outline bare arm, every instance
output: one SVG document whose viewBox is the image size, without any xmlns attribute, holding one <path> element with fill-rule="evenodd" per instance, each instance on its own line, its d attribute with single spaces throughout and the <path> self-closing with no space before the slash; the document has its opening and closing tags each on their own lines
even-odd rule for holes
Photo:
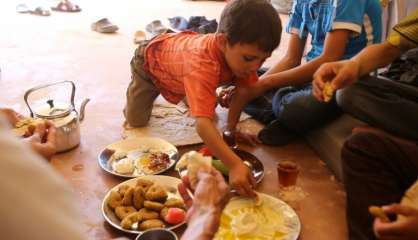
<svg viewBox="0 0 418 240">
<path fill-rule="evenodd" d="M 325 40 L 323 53 L 318 57 L 304 64 L 294 68 L 285 71 L 267 75 L 262 81 L 268 81 L 268 89 L 282 87 L 290 85 L 296 85 L 305 83 L 311 81 L 316 70 L 324 63 L 339 60 L 344 54 L 350 31 L 346 30 L 336 30 L 328 33 Z"/>
<path fill-rule="evenodd" d="M 286 55 L 282 58 L 271 68 L 260 78 L 263 78 L 269 75 L 281 72 L 287 70 L 291 69 L 300 65 L 304 50 L 306 42 L 306 38 L 304 39 L 300 39 L 298 35 L 292 33 L 289 40 L 289 44 L 287 50 Z"/>
<path fill-rule="evenodd" d="M 229 182 L 232 187 L 241 195 L 254 197 L 255 195 L 253 188 L 255 185 L 255 181 L 250 171 L 241 160 L 227 145 L 223 140 L 214 124 L 211 119 L 204 117 L 196 117 L 196 129 L 199 135 L 210 150 L 216 156 L 222 161 L 229 170 Z"/>
<path fill-rule="evenodd" d="M 396 47 L 387 42 L 369 46 L 364 49 L 358 54 L 350 60 L 340 61 L 324 64 L 315 73 L 313 84 L 313 93 L 316 98 L 321 101 L 324 101 L 323 90 L 325 82 L 331 82 L 332 88 L 335 90 L 344 88 L 358 81 L 359 77 L 366 75 L 375 70 L 388 64 L 401 55 L 402 51 Z"/>
<path fill-rule="evenodd" d="M 385 66 L 389 64 L 395 60 L 395 59 L 401 55 L 401 50 L 397 47 L 394 46 L 387 42 L 384 43 L 372 45 L 365 48 L 361 52 L 350 60 L 358 63 L 359 67 L 359 77 L 368 74 L 373 71 L 377 69 Z"/>
<path fill-rule="evenodd" d="M 222 160 L 226 166 L 226 167 L 230 168 L 237 164 L 241 162 L 240 158 L 235 154 L 223 140 L 217 129 L 211 119 L 204 117 L 197 117 L 196 122 L 196 129 L 199 135 L 205 143 L 209 149 L 213 152 L 213 154 Z"/>
</svg>

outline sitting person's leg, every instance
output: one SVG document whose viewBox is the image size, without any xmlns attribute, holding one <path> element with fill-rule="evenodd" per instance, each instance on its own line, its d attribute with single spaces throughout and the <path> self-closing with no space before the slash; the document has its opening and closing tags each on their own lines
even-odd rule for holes
<svg viewBox="0 0 418 240">
<path fill-rule="evenodd" d="M 151 115 L 154 100 L 158 97 L 159 91 L 156 87 L 152 82 L 151 78 L 148 76 L 143 67 L 144 63 L 144 59 L 143 52 L 146 46 L 146 42 L 144 42 L 139 45 L 131 62 L 131 70 L 132 78 L 126 93 L 127 97 L 127 101 L 126 105 L 124 109 L 124 113 L 126 120 L 131 127 L 140 127 L 145 126 L 148 122 Z"/>
<path fill-rule="evenodd" d="M 272 121 L 276 119 L 272 109 L 272 96 L 274 95 L 275 91 L 274 89 L 274 91 L 270 91 L 268 92 L 264 95 L 253 100 L 246 105 L 243 111 L 258 121 L 264 124 L 268 124 Z"/>
<path fill-rule="evenodd" d="M 418 130 L 417 126 L 418 120 L 418 89 L 415 87 L 389 80 L 371 77 L 366 77 L 351 86 L 337 92 L 337 102 L 343 111 L 373 126 L 379 127 L 387 131 L 407 138 L 418 139 Z"/>
<path fill-rule="evenodd" d="M 344 180 L 347 194 L 347 220 L 349 232 L 349 239 L 356 240 L 375 239 L 372 228 L 373 218 L 368 212 L 368 206 L 373 205 L 380 206 L 389 204 L 399 202 L 405 191 L 410 186 L 416 181 L 418 173 L 418 147 L 416 144 L 397 141 L 379 134 L 364 132 L 356 133 L 347 140 L 342 150 Z"/>
<path fill-rule="evenodd" d="M 287 144 L 286 140 L 292 140 L 296 134 L 304 134 L 313 129 L 337 117 L 341 112 L 334 101 L 327 103 L 323 103 L 316 100 L 312 94 L 312 85 L 310 84 L 302 88 L 288 87 L 279 89 L 275 94 L 272 100 L 272 108 L 277 120 L 266 126 L 259 135 L 260 138 L 264 143 L 267 138 L 271 145 L 278 145 Z"/>
</svg>

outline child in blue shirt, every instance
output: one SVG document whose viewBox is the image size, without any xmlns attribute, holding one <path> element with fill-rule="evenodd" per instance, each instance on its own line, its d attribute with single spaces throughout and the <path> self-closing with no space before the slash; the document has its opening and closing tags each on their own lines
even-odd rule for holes
<svg viewBox="0 0 418 240">
<path fill-rule="evenodd" d="M 312 81 L 314 72 L 324 63 L 349 58 L 353 56 L 369 44 L 380 42 L 382 26 L 381 19 L 381 7 L 378 0 L 295 0 L 290 14 L 290 18 L 286 29 L 287 33 L 291 34 L 287 51 L 285 55 L 277 64 L 262 75 L 259 82 L 246 91 L 235 92 L 234 96 L 241 99 L 243 106 L 252 99 L 259 97 L 245 106 L 244 111 L 263 123 L 268 125 L 259 133 L 258 138 L 264 143 L 270 145 L 284 145 L 294 138 L 299 134 L 303 134 L 312 129 L 336 117 L 340 112 L 334 100 L 328 103 L 318 102 L 312 94 Z M 301 63 L 308 35 L 311 35 L 311 48 L 306 57 L 306 63 Z M 236 124 L 235 119 L 231 119 L 227 126 L 233 131 Z"/>
</svg>

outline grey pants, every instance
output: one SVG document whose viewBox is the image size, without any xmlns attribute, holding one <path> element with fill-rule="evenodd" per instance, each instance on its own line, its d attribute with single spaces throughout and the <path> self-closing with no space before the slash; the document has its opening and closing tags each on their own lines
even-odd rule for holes
<svg viewBox="0 0 418 240">
<path fill-rule="evenodd" d="M 132 78 L 127 90 L 126 97 L 127 95 L 127 101 L 126 105 L 124 109 L 124 113 L 126 120 L 130 126 L 135 127 L 141 127 L 146 125 L 150 119 L 153 103 L 158 96 L 160 92 L 154 84 L 151 79 L 144 69 L 144 50 L 149 42 L 150 41 L 146 40 L 141 42 L 135 52 L 134 56 L 131 61 L 131 70 Z"/>
<path fill-rule="evenodd" d="M 365 77 L 355 84 L 337 92 L 337 104 L 347 113 L 371 125 L 400 136 L 413 139 L 418 139 L 418 89 L 413 86 L 404 84 L 387 79 L 371 77 Z"/>
</svg>

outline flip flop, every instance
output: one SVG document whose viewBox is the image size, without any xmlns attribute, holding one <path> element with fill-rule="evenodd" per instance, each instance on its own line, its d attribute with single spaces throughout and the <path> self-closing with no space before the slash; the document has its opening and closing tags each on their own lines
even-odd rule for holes
<svg viewBox="0 0 418 240">
<path fill-rule="evenodd" d="M 91 24 L 91 29 L 100 33 L 115 33 L 119 28 L 118 26 L 112 23 L 106 18 L 103 18 Z"/>
<path fill-rule="evenodd" d="M 156 36 L 157 35 L 167 32 L 168 28 L 163 25 L 160 20 L 155 20 L 153 21 L 147 25 L 146 26 L 146 31 L 151 34 L 151 38 Z"/>
<path fill-rule="evenodd" d="M 16 12 L 21 13 L 28 13 L 41 16 L 50 16 L 51 14 L 50 10 L 49 9 L 42 6 L 36 6 L 38 7 L 30 6 L 26 5 L 28 4 L 23 3 L 16 5 Z"/>
<path fill-rule="evenodd" d="M 47 9 L 43 7 L 37 7 L 33 10 L 31 10 L 28 12 L 35 15 L 44 16 L 50 16 L 51 14 L 50 10 Z"/>
<path fill-rule="evenodd" d="M 19 3 L 16 7 L 16 12 L 21 13 L 30 13 L 30 9 L 29 8 L 26 4 L 22 3 L 20 5 Z"/>
<path fill-rule="evenodd" d="M 76 4 L 74 4 L 68 0 L 63 0 L 59 2 L 57 6 L 53 7 L 50 8 L 55 11 L 66 12 L 80 12 L 81 10 L 81 8 Z"/>
<path fill-rule="evenodd" d="M 140 31 L 136 31 L 134 37 L 134 42 L 135 44 L 139 44 L 141 41 L 146 40 L 146 36 L 145 32 L 138 30 Z"/>
</svg>

